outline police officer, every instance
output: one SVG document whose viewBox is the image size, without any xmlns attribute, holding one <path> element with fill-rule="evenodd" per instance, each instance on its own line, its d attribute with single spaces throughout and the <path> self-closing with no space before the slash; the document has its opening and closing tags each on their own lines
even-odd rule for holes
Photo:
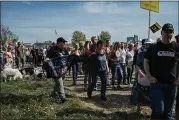
<svg viewBox="0 0 179 120">
<path fill-rule="evenodd" d="M 51 47 L 47 53 L 47 58 L 51 59 L 54 58 L 58 57 L 62 55 L 68 55 L 68 52 L 65 48 L 65 43 L 67 42 L 64 38 L 60 37 L 57 39 L 57 43 L 56 45 Z M 66 100 L 65 94 L 64 91 L 63 78 L 61 77 L 59 78 L 55 78 L 54 81 L 54 85 L 52 95 L 53 98 L 57 99 L 61 99 L 61 100 L 63 104 Z"/>
</svg>

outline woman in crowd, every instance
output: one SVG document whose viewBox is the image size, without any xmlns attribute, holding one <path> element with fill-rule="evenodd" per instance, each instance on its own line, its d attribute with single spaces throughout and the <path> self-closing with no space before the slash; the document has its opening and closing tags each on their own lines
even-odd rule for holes
<svg viewBox="0 0 179 120">
<path fill-rule="evenodd" d="M 76 85 L 76 81 L 78 77 L 79 63 L 76 64 L 72 66 L 73 78 L 73 85 Z M 71 53 L 72 54 L 78 55 L 79 57 L 80 53 L 78 49 L 79 49 L 78 45 L 77 44 L 76 46 L 75 44 L 74 49 Z"/>
<path fill-rule="evenodd" d="M 134 46 L 132 43 L 129 43 L 128 46 L 128 50 L 126 52 L 126 57 L 127 71 L 127 82 L 129 85 L 129 87 L 132 87 L 131 81 L 132 79 L 132 68 L 133 64 L 134 52 L 133 50 Z"/>
<path fill-rule="evenodd" d="M 5 57 L 5 64 L 11 64 L 12 66 L 13 58 L 12 60 L 11 48 L 9 46 L 4 53 Z"/>
<path fill-rule="evenodd" d="M 26 64 L 30 64 L 30 49 L 28 48 L 27 47 L 25 52 L 26 60 Z"/>
<path fill-rule="evenodd" d="M 82 58 L 83 56 L 85 60 L 84 61 L 82 66 L 84 73 L 84 89 L 87 90 L 87 83 L 89 72 L 89 67 L 88 62 L 89 64 L 88 59 L 89 55 L 91 54 L 90 47 L 90 41 L 86 41 L 84 47 L 84 52 L 81 56 Z"/>
<path fill-rule="evenodd" d="M 11 51 L 13 62 L 12 60 L 13 64 L 13 67 L 15 67 L 15 58 L 16 60 L 15 56 L 16 58 L 15 53 L 15 49 L 13 47 Z"/>
<path fill-rule="evenodd" d="M 122 87 L 120 86 L 122 78 L 122 69 L 120 64 L 121 62 L 121 53 L 120 44 L 117 42 L 116 42 L 113 47 L 111 52 L 109 56 L 109 60 L 111 61 L 111 65 L 112 79 L 112 89 L 115 90 L 116 88 L 114 85 L 115 85 L 115 80 L 117 77 L 117 85 L 117 89 L 121 89 Z"/>
<path fill-rule="evenodd" d="M 72 51 L 72 48 L 71 47 L 67 47 L 68 54 L 70 55 Z M 71 74 L 70 75 L 71 71 L 71 68 L 69 68 L 68 72 L 69 73 L 65 74 L 70 76 Z"/>
</svg>

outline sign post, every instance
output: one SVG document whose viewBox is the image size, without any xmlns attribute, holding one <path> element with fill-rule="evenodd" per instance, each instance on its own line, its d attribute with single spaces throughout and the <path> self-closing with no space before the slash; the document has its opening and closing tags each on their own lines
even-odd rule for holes
<svg viewBox="0 0 179 120">
<path fill-rule="evenodd" d="M 153 1 L 147 1 L 141 0 L 140 3 L 140 7 L 143 9 L 149 10 L 149 20 L 148 33 L 148 39 L 150 39 L 150 31 L 151 17 L 151 11 L 159 13 L 159 0 Z"/>
<path fill-rule="evenodd" d="M 148 39 L 150 39 L 150 30 L 151 18 L 151 11 L 149 9 L 149 21 L 148 34 Z"/>
</svg>

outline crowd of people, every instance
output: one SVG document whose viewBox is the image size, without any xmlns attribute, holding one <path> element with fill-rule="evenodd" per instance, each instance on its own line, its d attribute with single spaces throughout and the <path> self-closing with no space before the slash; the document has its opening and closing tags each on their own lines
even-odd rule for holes
<svg viewBox="0 0 179 120">
<path fill-rule="evenodd" d="M 99 76 L 101 83 L 101 99 L 105 101 L 107 100 L 106 93 L 106 89 L 107 85 L 111 86 L 113 90 L 123 90 L 122 84 L 127 85 L 131 88 L 134 87 L 132 80 L 134 74 L 135 80 L 133 81 L 138 81 L 138 76 L 142 77 L 146 77 L 147 80 L 150 81 L 150 86 L 148 86 L 150 94 L 152 114 L 151 117 L 152 120 L 165 120 L 163 119 L 171 120 L 172 114 L 172 110 L 174 105 L 174 101 L 176 97 L 177 90 L 177 86 L 179 83 L 179 44 L 179 35 L 175 37 L 177 42 L 171 42 L 172 37 L 174 32 L 173 24 L 166 23 L 162 28 L 161 33 L 161 39 L 154 40 L 146 38 L 134 43 L 115 42 L 114 44 L 111 44 L 111 40 L 102 41 L 98 40 L 96 36 L 91 36 L 91 41 L 87 41 L 83 44 L 75 44 L 73 48 L 67 47 L 65 46 L 66 40 L 62 37 L 58 38 L 56 45 L 52 46 L 48 48 L 38 48 L 40 49 L 32 48 L 33 49 L 26 48 L 25 50 L 19 42 L 15 48 L 2 48 L 2 44 L 0 47 L 0 51 L 1 55 L 0 60 L 1 67 L 5 62 L 12 62 L 15 67 L 16 64 L 17 68 L 24 67 L 24 62 L 32 64 L 36 67 L 41 64 L 47 59 L 51 59 L 57 57 L 61 55 L 75 55 L 80 57 L 84 57 L 88 58 L 83 62 L 79 62 L 73 65 L 67 74 L 69 76 L 72 69 L 73 85 L 77 84 L 79 74 L 84 74 L 84 89 L 87 93 L 88 99 L 91 99 L 93 90 L 97 90 L 97 81 Z M 67 101 L 65 94 L 63 82 L 63 77 L 58 78 L 54 78 L 54 85 L 52 95 L 53 98 L 57 99 L 61 99 L 62 103 Z M 179 95 L 177 95 L 177 101 L 176 110 L 179 114 L 178 106 L 179 102 Z"/>
<path fill-rule="evenodd" d="M 13 46 L 6 46 L 1 43 L 0 44 L 0 67 L 2 71 L 2 69 L 4 64 L 7 63 L 12 63 L 12 66 L 19 69 L 23 69 L 25 64 L 29 64 L 34 66 L 35 67 L 36 67 L 43 64 L 44 60 L 45 60 L 46 56 L 47 47 L 38 47 L 34 48 L 36 47 L 30 48 L 31 47 L 26 47 L 19 42 Z"/>
</svg>

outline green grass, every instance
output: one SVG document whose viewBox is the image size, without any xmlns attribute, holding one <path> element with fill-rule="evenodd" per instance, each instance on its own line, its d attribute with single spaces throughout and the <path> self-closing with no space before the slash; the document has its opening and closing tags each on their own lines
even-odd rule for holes
<svg viewBox="0 0 179 120">
<path fill-rule="evenodd" d="M 67 94 L 68 101 L 63 104 L 59 101 L 52 99 L 50 96 L 52 89 L 52 84 L 51 80 L 48 80 L 44 79 L 46 80 L 34 81 L 23 81 L 21 80 L 17 81 L 13 81 L 6 83 L 1 82 L 1 95 L 0 99 L 1 111 L 0 119 L 2 120 L 13 119 L 100 119 L 98 120 L 107 119 L 130 120 L 135 120 L 137 119 L 137 115 L 135 111 L 135 107 L 133 107 L 123 106 L 121 102 L 120 104 L 122 105 L 116 104 L 118 103 L 111 104 L 111 101 L 115 102 L 119 102 L 112 96 L 108 97 L 110 98 L 109 103 L 105 103 L 99 100 L 99 95 L 95 96 L 93 100 L 88 100 L 83 97 L 80 97 L 76 96 L 77 92 L 68 90 L 65 91 Z M 139 115 L 140 120 L 147 120 L 145 113 L 144 115 Z M 109 105 L 115 105 L 112 107 Z"/>
</svg>

